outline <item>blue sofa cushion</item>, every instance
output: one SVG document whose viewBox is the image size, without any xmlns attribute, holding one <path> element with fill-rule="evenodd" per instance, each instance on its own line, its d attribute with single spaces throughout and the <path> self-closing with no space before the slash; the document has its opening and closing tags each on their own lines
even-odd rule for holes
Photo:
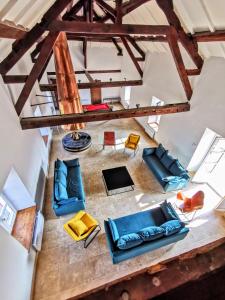
<svg viewBox="0 0 225 300">
<path fill-rule="evenodd" d="M 149 241 L 157 239 L 163 236 L 164 234 L 165 229 L 161 228 L 163 227 L 154 226 L 150 226 L 146 228 L 144 228 L 138 232 L 138 233 L 144 241 Z"/>
<path fill-rule="evenodd" d="M 175 160 L 172 165 L 171 165 L 169 169 L 172 174 L 176 176 L 180 176 L 181 177 L 183 175 L 187 174 L 186 170 L 184 169 L 178 161 L 179 160 Z"/>
<path fill-rule="evenodd" d="M 174 159 L 173 157 L 169 155 L 167 151 L 165 151 L 165 152 L 161 158 L 160 160 L 162 164 L 163 164 L 166 169 L 170 169 L 168 168 L 174 163 Z"/>
<path fill-rule="evenodd" d="M 58 182 L 60 182 L 65 188 L 67 185 L 67 178 L 65 174 L 65 173 L 60 170 L 56 170 L 55 173 L 55 181 Z"/>
<path fill-rule="evenodd" d="M 156 155 L 152 155 L 145 158 L 145 160 L 146 164 L 147 164 L 154 174 L 162 184 L 166 184 L 161 180 L 164 178 L 171 175 L 170 171 L 164 167 L 164 166 L 160 161 Z"/>
<path fill-rule="evenodd" d="M 67 167 L 64 162 L 58 159 L 57 159 L 55 163 L 55 167 L 56 169 L 62 171 L 67 177 Z"/>
<path fill-rule="evenodd" d="M 124 250 L 132 248 L 141 244 L 143 241 L 140 235 L 136 233 L 132 233 L 125 235 L 121 236 L 117 242 L 117 247 L 122 250 Z"/>
<path fill-rule="evenodd" d="M 164 202 L 160 204 L 160 206 L 165 217 L 167 221 L 173 220 L 177 220 L 178 219 L 176 213 L 174 211 L 167 202 L 166 199 Z"/>
<path fill-rule="evenodd" d="M 114 242 L 117 242 L 119 239 L 119 235 L 116 224 L 115 223 L 111 218 L 108 218 L 109 225 L 112 236 Z"/>
<path fill-rule="evenodd" d="M 165 230 L 164 233 L 165 236 L 169 236 L 174 234 L 178 232 L 184 227 L 184 223 L 179 220 L 172 220 L 168 221 L 161 225 L 160 227 L 164 229 Z"/>
<path fill-rule="evenodd" d="M 68 199 L 68 196 L 67 191 L 65 186 L 59 182 L 55 182 L 55 196 L 57 200 L 66 199 Z"/>
<path fill-rule="evenodd" d="M 162 144 L 158 144 L 160 145 L 156 148 L 155 153 L 158 158 L 161 159 L 161 158 L 165 152 L 166 151 L 164 147 L 163 148 Z"/>
</svg>

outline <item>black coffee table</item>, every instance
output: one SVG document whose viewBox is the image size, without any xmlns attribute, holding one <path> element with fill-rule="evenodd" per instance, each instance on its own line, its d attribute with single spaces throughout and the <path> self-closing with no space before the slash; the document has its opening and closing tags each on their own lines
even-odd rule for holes
<svg viewBox="0 0 225 300">
<path fill-rule="evenodd" d="M 119 167 L 110 169 L 102 170 L 102 174 L 104 183 L 106 188 L 107 195 L 110 196 L 116 194 L 130 191 L 134 190 L 134 183 L 126 167 L 122 166 L 123 167 Z"/>
</svg>

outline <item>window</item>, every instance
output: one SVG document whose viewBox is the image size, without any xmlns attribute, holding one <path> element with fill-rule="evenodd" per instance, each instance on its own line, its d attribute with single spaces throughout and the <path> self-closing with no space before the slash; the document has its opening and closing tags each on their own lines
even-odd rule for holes
<svg viewBox="0 0 225 300">
<path fill-rule="evenodd" d="M 152 115 L 154 116 L 149 116 L 148 121 L 148 125 L 156 132 L 158 131 L 161 115 Z M 164 105 L 164 101 L 161 100 L 153 96 L 152 99 L 151 107 L 152 106 L 160 106 Z"/>
<path fill-rule="evenodd" d="M 130 101 L 131 91 L 131 86 L 126 86 L 125 89 L 124 97 L 124 101 L 127 107 L 129 108 Z"/>
<path fill-rule="evenodd" d="M 0 195 L 0 225 L 5 228 L 8 232 L 11 232 L 15 219 L 16 215 L 16 211 L 12 206 L 6 199 L 3 195 Z"/>
</svg>

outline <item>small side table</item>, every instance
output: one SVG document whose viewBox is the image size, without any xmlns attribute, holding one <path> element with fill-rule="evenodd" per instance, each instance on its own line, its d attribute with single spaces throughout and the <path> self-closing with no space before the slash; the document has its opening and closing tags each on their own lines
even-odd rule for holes
<svg viewBox="0 0 225 300">
<path fill-rule="evenodd" d="M 114 149 L 116 144 L 115 139 L 115 132 L 113 131 L 106 131 L 105 133 L 104 131 L 104 136 L 103 149 L 105 149 L 105 146 L 114 146 Z"/>
</svg>

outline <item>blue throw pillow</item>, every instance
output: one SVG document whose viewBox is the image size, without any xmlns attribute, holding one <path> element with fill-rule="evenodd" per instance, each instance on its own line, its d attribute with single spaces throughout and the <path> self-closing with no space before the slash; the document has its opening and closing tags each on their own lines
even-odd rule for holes
<svg viewBox="0 0 225 300">
<path fill-rule="evenodd" d="M 55 167 L 56 169 L 62 171 L 67 177 L 67 167 L 64 162 L 58 159 L 57 160 L 55 164 Z"/>
<path fill-rule="evenodd" d="M 67 179 L 65 173 L 64 173 L 60 170 L 56 170 L 55 173 L 55 180 L 56 182 L 60 182 L 64 187 L 67 187 Z"/>
<path fill-rule="evenodd" d="M 166 151 L 162 145 L 163 144 L 159 144 L 159 145 L 156 149 L 155 151 L 156 155 L 160 160 L 161 158 L 165 152 Z"/>
<path fill-rule="evenodd" d="M 164 229 L 165 230 L 164 233 L 165 236 L 169 236 L 174 234 L 178 232 L 184 227 L 184 223 L 179 220 L 172 220 L 168 221 L 161 225 L 160 227 Z"/>
<path fill-rule="evenodd" d="M 167 153 L 167 150 L 163 155 L 160 160 L 163 165 L 164 165 L 166 169 L 170 169 L 168 168 L 173 164 L 174 160 L 174 158 Z"/>
<path fill-rule="evenodd" d="M 68 199 L 68 194 L 65 186 L 64 186 L 59 182 L 55 182 L 55 196 L 57 200 L 64 199 Z"/>
<path fill-rule="evenodd" d="M 160 204 L 160 207 L 166 220 L 168 221 L 172 220 L 176 220 L 178 219 L 176 214 L 173 209 L 170 205 L 171 204 L 168 204 L 166 200 L 164 202 Z"/>
<path fill-rule="evenodd" d="M 164 231 L 166 231 L 162 228 L 157 226 L 151 226 L 144 228 L 137 233 L 142 237 L 143 241 L 149 241 L 157 239 L 163 236 L 164 235 Z"/>
<path fill-rule="evenodd" d="M 116 224 L 115 223 L 111 218 L 108 218 L 108 221 L 110 229 L 112 236 L 114 242 L 117 242 L 119 239 L 119 235 Z"/>
<path fill-rule="evenodd" d="M 141 237 L 141 236 L 136 233 L 132 233 L 130 234 L 129 234 L 121 236 L 117 242 L 117 247 L 122 250 L 124 250 L 132 248 L 142 243 L 143 241 Z"/>
</svg>

